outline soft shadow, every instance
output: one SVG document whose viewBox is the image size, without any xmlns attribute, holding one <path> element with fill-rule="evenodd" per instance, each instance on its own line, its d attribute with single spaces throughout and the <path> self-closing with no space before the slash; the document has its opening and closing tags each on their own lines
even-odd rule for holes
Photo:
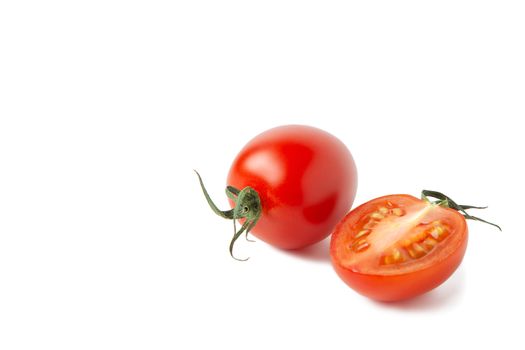
<svg viewBox="0 0 525 350">
<path fill-rule="evenodd" d="M 455 304 L 461 299 L 461 295 L 464 289 L 465 276 L 463 271 L 460 267 L 449 279 L 435 289 L 423 295 L 407 300 L 396 302 L 387 302 L 371 301 L 375 304 L 382 307 L 412 312 L 442 309 Z"/>
<path fill-rule="evenodd" d="M 329 250 L 330 242 L 330 236 L 322 241 L 313 245 L 301 249 L 295 250 L 280 250 L 283 252 L 294 257 L 305 260 L 322 263 L 330 263 L 330 254 Z"/>
</svg>

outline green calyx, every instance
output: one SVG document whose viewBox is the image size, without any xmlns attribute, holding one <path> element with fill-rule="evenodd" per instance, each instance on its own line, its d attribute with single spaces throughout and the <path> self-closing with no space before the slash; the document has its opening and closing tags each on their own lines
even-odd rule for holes
<svg viewBox="0 0 525 350">
<path fill-rule="evenodd" d="M 437 205 L 444 207 L 453 209 L 459 212 L 467 219 L 483 222 L 491 225 L 497 227 L 501 231 L 502 231 L 500 226 L 482 219 L 478 217 L 473 216 L 467 213 L 466 210 L 471 209 L 486 209 L 487 207 L 483 207 L 468 205 L 459 205 L 449 197 L 437 191 L 423 190 L 421 196 L 422 200 Z M 432 201 L 428 197 L 439 199 L 436 201 Z"/>
<path fill-rule="evenodd" d="M 234 234 L 231 240 L 229 248 L 230 255 L 236 260 L 245 261 L 250 258 L 238 259 L 233 254 L 233 247 L 238 238 L 244 233 L 247 241 L 254 242 L 248 238 L 248 234 L 255 226 L 260 217 L 262 212 L 262 208 L 259 195 L 254 189 L 248 186 L 240 190 L 231 186 L 226 186 L 226 194 L 235 204 L 233 209 L 222 211 L 216 206 L 210 197 L 204 185 L 200 174 L 195 170 L 194 170 L 198 177 L 204 195 L 210 207 L 214 213 L 224 218 L 233 220 L 234 226 Z M 245 221 L 239 230 L 236 229 L 236 220 L 240 219 L 245 219 Z"/>
</svg>

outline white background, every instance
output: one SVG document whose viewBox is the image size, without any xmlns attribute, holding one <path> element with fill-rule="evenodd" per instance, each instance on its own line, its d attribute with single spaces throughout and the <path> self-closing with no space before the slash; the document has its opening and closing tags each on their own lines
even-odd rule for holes
<svg viewBox="0 0 525 350">
<path fill-rule="evenodd" d="M 518 123 L 525 115 L 525 8 L 523 1 L 163 1 L 18 1 L 0 3 L 0 349 L 132 349 L 409 348 L 441 349 L 453 347 L 523 349 L 524 286 L 523 279 L 525 236 L 523 229 L 523 127 Z M 379 304 L 356 294 L 339 280 L 329 264 L 326 241 L 300 252 L 279 251 L 260 241 L 252 244 L 239 240 L 237 255 L 252 257 L 246 264 L 232 260 L 227 251 L 233 224 L 214 215 L 207 207 L 192 169 L 199 169 L 213 197 L 223 207 L 228 206 L 223 192 L 226 175 L 236 153 L 251 137 L 271 127 L 290 123 L 313 125 L 329 131 L 345 142 L 355 157 L 360 177 L 356 205 L 378 196 L 394 193 L 418 194 L 424 188 L 439 190 L 466 204 L 490 205 L 478 214 L 503 226 L 502 233 L 487 225 L 470 222 L 470 240 L 465 260 L 453 277 L 435 291 L 410 301 L 396 304 Z"/>
</svg>

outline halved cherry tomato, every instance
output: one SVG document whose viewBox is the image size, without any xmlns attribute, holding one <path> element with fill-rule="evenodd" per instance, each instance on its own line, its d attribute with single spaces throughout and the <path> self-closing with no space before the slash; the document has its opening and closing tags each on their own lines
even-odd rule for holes
<svg viewBox="0 0 525 350">
<path fill-rule="evenodd" d="M 337 226 L 331 238 L 330 252 L 334 268 L 343 281 L 358 292 L 373 299 L 384 301 L 396 301 L 412 297 L 427 292 L 443 283 L 457 268 L 461 262 L 467 248 L 468 231 L 465 219 L 458 211 L 407 195 L 389 195 L 372 200 L 352 210 Z"/>
</svg>

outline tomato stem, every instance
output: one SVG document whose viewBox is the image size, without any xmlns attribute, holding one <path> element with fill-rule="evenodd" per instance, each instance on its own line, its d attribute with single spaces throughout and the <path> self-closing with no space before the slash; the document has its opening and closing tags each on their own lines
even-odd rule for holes
<svg viewBox="0 0 525 350">
<path fill-rule="evenodd" d="M 471 215 L 466 212 L 467 209 L 486 209 L 487 206 L 482 207 L 469 205 L 459 205 L 453 200 L 449 197 L 439 192 L 435 191 L 427 190 L 423 190 L 421 194 L 422 200 L 441 206 L 453 209 L 458 211 L 467 219 L 483 222 L 491 225 L 497 227 L 501 232 L 502 230 L 499 225 L 492 223 L 480 218 Z M 439 200 L 433 202 L 428 199 L 428 197 L 433 197 Z"/>
<path fill-rule="evenodd" d="M 255 226 L 261 216 L 262 208 L 259 194 L 252 188 L 248 186 L 240 190 L 232 186 L 226 186 L 226 194 L 235 204 L 233 209 L 222 211 L 215 205 L 208 193 L 198 172 L 194 170 L 198 177 L 204 195 L 210 207 L 214 213 L 224 218 L 233 220 L 234 228 L 234 233 L 229 246 L 230 255 L 235 259 L 241 261 L 245 261 L 250 258 L 240 259 L 236 258 L 233 254 L 233 247 L 237 239 L 244 233 L 247 241 L 254 242 L 253 240 L 248 239 L 248 234 Z M 244 217 L 245 221 L 239 230 L 236 229 L 236 220 L 243 219 Z"/>
</svg>

